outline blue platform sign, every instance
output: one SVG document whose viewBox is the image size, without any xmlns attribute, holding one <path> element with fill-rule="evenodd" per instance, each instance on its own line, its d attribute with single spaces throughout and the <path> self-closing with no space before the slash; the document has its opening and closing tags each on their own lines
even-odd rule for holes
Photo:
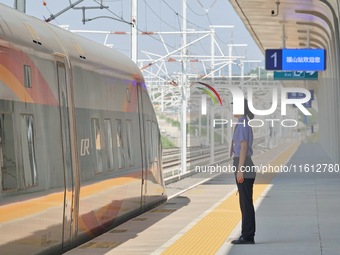
<svg viewBox="0 0 340 255">
<path fill-rule="evenodd" d="M 266 57 L 266 70 L 273 70 L 296 71 L 324 71 L 326 68 L 326 49 L 267 49 L 265 53 Z"/>
<path fill-rule="evenodd" d="M 265 69 L 268 70 L 283 70 L 282 67 L 282 49 L 267 49 L 265 52 Z"/>
</svg>

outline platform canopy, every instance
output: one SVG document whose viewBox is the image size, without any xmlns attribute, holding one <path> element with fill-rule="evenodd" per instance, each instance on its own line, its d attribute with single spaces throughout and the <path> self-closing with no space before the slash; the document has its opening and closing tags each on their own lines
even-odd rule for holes
<svg viewBox="0 0 340 255">
<path fill-rule="evenodd" d="M 339 3 L 335 0 L 271 0 L 229 0 L 255 41 L 259 47 L 264 53 L 266 49 L 295 48 L 322 48 L 327 50 L 327 70 L 320 76 L 327 77 L 339 78 L 339 71 L 337 66 L 340 66 L 339 31 L 338 13 L 340 8 Z M 310 82 L 309 86 L 316 89 L 318 82 Z M 297 82 L 294 86 L 304 86 L 303 82 Z"/>
<path fill-rule="evenodd" d="M 309 47 L 314 48 L 328 48 L 332 47 L 330 41 L 336 42 L 339 32 L 338 23 L 336 13 L 338 13 L 338 4 L 336 0 L 329 1 L 311 0 L 281 0 L 277 1 L 273 0 L 230 0 L 230 2 L 240 17 L 262 51 L 268 48 L 301 48 L 308 47 L 308 37 L 310 38 L 309 43 Z"/>
</svg>

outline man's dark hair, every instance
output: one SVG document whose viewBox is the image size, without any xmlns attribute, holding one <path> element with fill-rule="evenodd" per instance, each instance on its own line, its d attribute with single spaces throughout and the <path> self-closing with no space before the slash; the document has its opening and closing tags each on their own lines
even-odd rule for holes
<svg viewBox="0 0 340 255">
<path fill-rule="evenodd" d="M 246 115 L 249 119 L 253 119 L 254 118 L 254 114 L 249 110 L 248 103 L 247 99 L 244 99 L 244 115 Z"/>
</svg>

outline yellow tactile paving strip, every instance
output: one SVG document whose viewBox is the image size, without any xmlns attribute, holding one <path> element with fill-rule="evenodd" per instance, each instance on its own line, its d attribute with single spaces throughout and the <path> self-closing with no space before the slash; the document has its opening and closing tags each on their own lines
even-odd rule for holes
<svg viewBox="0 0 340 255">
<path fill-rule="evenodd" d="M 231 195 L 217 207 L 196 224 L 188 231 L 177 240 L 162 253 L 163 254 L 215 254 L 239 222 L 240 222 L 241 218 L 238 201 L 238 196 L 234 195 Z M 259 197 L 271 181 L 274 175 L 271 173 L 260 175 L 257 176 L 257 182 L 262 184 L 255 184 L 253 197 L 255 202 Z M 299 143 L 294 143 L 285 151 L 279 155 L 269 163 L 273 166 L 284 165 L 298 147 Z"/>
</svg>

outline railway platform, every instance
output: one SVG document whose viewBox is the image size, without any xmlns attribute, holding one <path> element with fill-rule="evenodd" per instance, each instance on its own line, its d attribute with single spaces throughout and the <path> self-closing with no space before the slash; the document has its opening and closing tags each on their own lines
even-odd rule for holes
<svg viewBox="0 0 340 255">
<path fill-rule="evenodd" d="M 340 220 L 338 213 L 340 209 L 339 184 L 340 179 L 339 166 L 330 160 L 318 143 L 283 144 L 283 145 L 254 157 L 254 161 L 257 166 L 262 166 L 262 172 L 258 172 L 254 192 L 257 229 L 255 239 L 256 245 L 231 245 L 231 241 L 240 235 L 240 215 L 235 182 L 232 174 L 222 173 L 179 195 L 174 194 L 166 203 L 131 220 L 121 225 L 101 236 L 64 254 L 70 255 L 83 254 L 96 254 L 100 255 L 119 254 L 129 255 L 136 254 L 251 254 L 324 254 L 334 255 L 339 254 L 340 246 L 340 238 L 338 234 L 340 227 Z M 270 165 L 272 170 L 268 171 Z M 281 168 L 280 172 L 276 170 Z"/>
</svg>

